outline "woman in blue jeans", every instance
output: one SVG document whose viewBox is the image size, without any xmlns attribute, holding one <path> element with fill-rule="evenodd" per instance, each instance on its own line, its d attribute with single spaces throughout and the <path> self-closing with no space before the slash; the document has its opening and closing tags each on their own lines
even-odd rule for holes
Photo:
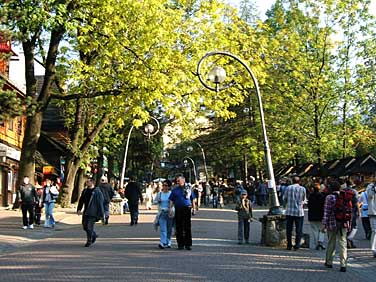
<svg viewBox="0 0 376 282">
<path fill-rule="evenodd" d="M 160 242 L 158 246 L 161 249 L 167 248 L 171 248 L 171 239 L 173 220 L 169 215 L 169 197 L 171 193 L 170 189 L 172 184 L 169 180 L 163 181 L 162 191 L 157 194 L 155 201 L 158 203 L 159 217 L 158 223 L 160 228 Z"/>
<path fill-rule="evenodd" d="M 49 228 L 54 228 L 55 224 L 55 221 L 53 215 L 53 211 L 55 204 L 57 198 L 59 193 L 57 186 L 53 185 L 51 180 L 50 179 L 46 179 L 46 184 L 43 189 L 42 197 L 42 201 L 40 202 L 44 204 L 45 214 L 45 220 L 44 227 Z"/>
</svg>

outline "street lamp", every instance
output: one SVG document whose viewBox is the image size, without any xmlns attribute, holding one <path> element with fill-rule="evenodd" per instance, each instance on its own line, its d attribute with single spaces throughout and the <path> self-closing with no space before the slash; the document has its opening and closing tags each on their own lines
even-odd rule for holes
<svg viewBox="0 0 376 282">
<path fill-rule="evenodd" d="M 193 170 L 195 181 L 195 183 L 197 179 L 197 175 L 194 161 L 193 160 L 193 159 L 187 156 L 185 158 L 184 156 L 183 162 L 186 166 L 188 162 L 186 161 L 189 160 L 190 160 L 192 164 Z M 191 182 L 191 180 L 188 181 Z"/>
<path fill-rule="evenodd" d="M 129 131 L 126 144 L 123 162 L 121 177 L 120 182 L 120 187 L 123 188 L 124 184 L 125 173 L 126 169 L 127 161 L 128 149 L 129 147 L 130 137 L 134 127 L 134 125 L 132 125 Z M 156 126 L 156 127 L 149 123 L 145 125 L 143 133 L 143 135 L 148 136 L 148 138 L 155 135 L 159 132 L 160 126 L 160 125 L 157 119 L 153 117 L 150 118 L 155 122 Z"/>
<path fill-rule="evenodd" d="M 205 173 L 205 177 L 206 177 L 205 181 L 208 182 L 209 180 L 207 168 L 205 153 L 203 147 L 196 141 L 192 140 L 192 142 L 196 144 L 200 149 L 202 154 L 204 167 Z M 187 151 L 193 151 L 193 147 L 192 146 L 188 146 L 187 149 Z"/>
<path fill-rule="evenodd" d="M 220 84 L 224 82 L 226 78 L 226 73 L 224 69 L 216 65 L 208 74 L 207 80 L 215 84 L 215 88 L 207 84 L 201 75 L 201 68 L 203 61 L 209 57 L 214 56 L 226 56 L 231 58 L 235 60 L 241 64 L 247 71 L 251 77 L 254 84 L 257 96 L 259 108 L 262 129 L 264 148 L 264 152 L 266 161 L 268 176 L 268 187 L 272 202 L 272 206 L 269 211 L 269 214 L 274 215 L 282 214 L 277 194 L 272 162 L 270 150 L 266 129 L 263 109 L 261 96 L 259 88 L 258 83 L 255 76 L 247 64 L 245 63 L 239 58 L 231 53 L 219 51 L 210 52 L 203 56 L 200 60 L 197 67 L 197 74 L 199 79 L 203 86 L 210 90 L 218 92 L 218 91 L 223 90 L 229 88 L 232 84 L 225 85 L 220 88 Z"/>
</svg>

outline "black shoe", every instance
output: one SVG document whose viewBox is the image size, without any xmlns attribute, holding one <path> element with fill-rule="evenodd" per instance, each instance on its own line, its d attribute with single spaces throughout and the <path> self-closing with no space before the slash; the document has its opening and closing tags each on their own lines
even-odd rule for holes
<svg viewBox="0 0 376 282">
<path fill-rule="evenodd" d="M 160 249 L 164 249 L 164 245 L 163 247 L 160 243 L 158 246 Z"/>
<path fill-rule="evenodd" d="M 346 267 L 340 267 L 340 272 L 346 272 Z"/>
<path fill-rule="evenodd" d="M 319 246 L 319 249 L 324 250 L 327 248 L 323 245 L 321 243 Z"/>
<path fill-rule="evenodd" d="M 90 247 L 91 243 L 89 242 L 88 242 L 83 246 L 88 247 Z"/>
<path fill-rule="evenodd" d="M 132 222 L 131 221 L 130 226 L 133 226 L 135 224 Z"/>
<path fill-rule="evenodd" d="M 299 247 L 295 246 L 293 247 L 294 251 L 297 251 L 301 248 Z"/>
<path fill-rule="evenodd" d="M 184 250 L 184 247 L 183 246 L 179 246 L 178 249 L 179 250 Z"/>
<path fill-rule="evenodd" d="M 105 220 L 105 225 L 108 225 L 109 217 L 106 217 Z"/>
<path fill-rule="evenodd" d="M 185 246 L 185 249 L 188 250 L 192 250 L 191 246 Z"/>
<path fill-rule="evenodd" d="M 292 250 L 292 247 L 289 247 L 289 246 L 285 249 L 288 250 Z"/>
<path fill-rule="evenodd" d="M 324 263 L 325 267 L 329 268 L 333 268 L 333 265 L 325 263 L 325 265 Z"/>
</svg>

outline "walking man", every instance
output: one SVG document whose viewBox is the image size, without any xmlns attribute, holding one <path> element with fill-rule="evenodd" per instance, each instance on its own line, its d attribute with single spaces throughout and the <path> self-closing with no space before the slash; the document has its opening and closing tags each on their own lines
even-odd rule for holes
<svg viewBox="0 0 376 282">
<path fill-rule="evenodd" d="M 22 214 L 23 218 L 23 229 L 28 229 L 26 228 L 32 229 L 34 228 L 33 224 L 34 220 L 34 204 L 38 201 L 38 197 L 35 188 L 32 184 L 29 183 L 30 180 L 28 176 L 25 176 L 23 182 L 20 186 L 18 193 L 18 198 L 21 205 Z M 29 217 L 26 215 L 29 214 Z"/>
<path fill-rule="evenodd" d="M 102 176 L 100 180 L 100 182 L 99 187 L 103 195 L 104 201 L 105 222 L 105 225 L 107 225 L 109 220 L 110 211 L 109 210 L 110 203 L 115 193 L 113 188 L 112 187 L 108 182 L 108 180 L 106 176 Z"/>
<path fill-rule="evenodd" d="M 87 236 L 87 241 L 84 247 L 88 247 L 93 244 L 96 240 L 98 236 L 94 230 L 94 226 L 96 222 L 100 220 L 104 220 L 104 206 L 103 195 L 100 189 L 94 186 L 94 183 L 92 179 L 88 179 L 86 182 L 87 187 L 83 190 L 81 195 L 79 201 L 77 209 L 77 214 L 81 214 L 81 210 L 84 205 L 84 209 L 82 218 L 82 222 L 83 228 L 86 232 Z"/>
<path fill-rule="evenodd" d="M 142 205 L 143 199 L 143 198 L 140 187 L 135 181 L 136 180 L 134 176 L 130 176 L 130 181 L 127 185 L 125 189 L 125 196 L 128 200 L 128 203 L 130 215 L 130 221 L 131 219 L 130 226 L 137 225 L 138 221 L 139 207 L 139 201 L 140 201 Z"/>
<path fill-rule="evenodd" d="M 328 242 L 326 254 L 325 266 L 329 268 L 333 268 L 333 260 L 336 250 L 336 242 L 337 240 L 339 245 L 340 267 L 340 272 L 346 272 L 347 260 L 347 233 L 349 228 L 351 224 L 351 220 L 344 222 L 344 220 L 338 221 L 338 213 L 345 209 L 337 209 L 336 206 L 339 206 L 339 202 L 344 202 L 344 199 L 340 199 L 340 189 L 341 185 L 336 180 L 329 185 L 333 193 L 333 194 L 328 195 L 325 200 L 324 211 L 322 222 L 322 230 L 327 232 L 328 236 Z"/>
<path fill-rule="evenodd" d="M 303 205 L 306 199 L 306 189 L 300 185 L 300 178 L 296 176 L 293 179 L 293 184 L 287 187 L 283 196 L 283 199 L 286 204 L 286 226 L 287 246 L 287 250 L 292 250 L 292 234 L 293 224 L 295 224 L 295 241 L 294 250 L 298 250 L 300 247 L 300 245 L 302 234 L 304 215 Z"/>
<path fill-rule="evenodd" d="M 173 204 L 175 207 L 175 213 L 176 235 L 177 242 L 179 251 L 184 249 L 184 246 L 186 250 L 191 250 L 192 245 L 191 222 L 191 215 L 195 215 L 195 209 L 194 194 L 190 185 L 187 184 L 183 175 L 179 175 L 176 179 L 177 186 L 173 189 L 169 198 L 170 202 L 169 207 L 170 216 L 173 217 Z"/>
<path fill-rule="evenodd" d="M 366 190 L 368 198 L 368 215 L 369 217 L 372 230 L 371 241 L 371 249 L 373 253 L 373 257 L 376 258 L 376 180 L 375 178 L 374 183 L 371 183 L 368 185 Z"/>
</svg>

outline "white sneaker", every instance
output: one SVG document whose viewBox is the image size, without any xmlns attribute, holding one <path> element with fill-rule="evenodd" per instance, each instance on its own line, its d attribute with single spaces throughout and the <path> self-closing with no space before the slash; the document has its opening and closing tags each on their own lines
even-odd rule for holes
<svg viewBox="0 0 376 282">
<path fill-rule="evenodd" d="M 27 227 L 30 229 L 34 229 L 34 228 L 33 224 L 32 224 Z"/>
<path fill-rule="evenodd" d="M 22 229 L 26 230 L 28 227 L 27 226 L 23 226 Z"/>
<path fill-rule="evenodd" d="M 45 223 L 44 226 L 44 228 L 50 228 L 50 225 Z"/>
</svg>

